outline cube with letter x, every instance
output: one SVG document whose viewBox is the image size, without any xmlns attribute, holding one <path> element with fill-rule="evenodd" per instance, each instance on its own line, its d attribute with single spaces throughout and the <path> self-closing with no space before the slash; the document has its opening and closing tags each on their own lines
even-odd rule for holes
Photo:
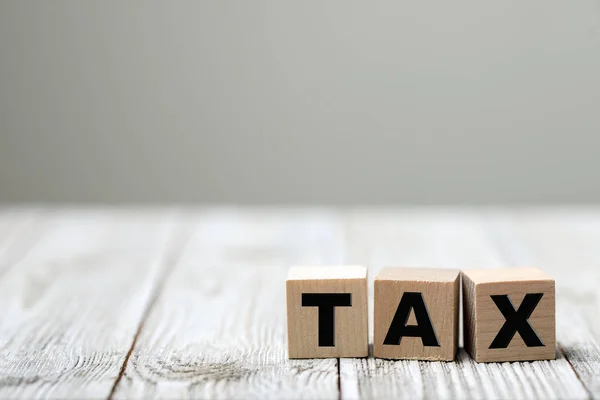
<svg viewBox="0 0 600 400">
<path fill-rule="evenodd" d="M 480 269 L 463 271 L 464 335 L 465 348 L 477 362 L 525 361 L 555 359 L 556 354 L 555 323 L 555 281 L 540 269 L 534 268 L 504 268 L 502 269 Z"/>
<path fill-rule="evenodd" d="M 291 267 L 286 283 L 287 321 L 288 325 L 288 350 L 289 358 L 367 357 L 368 351 L 367 269 L 363 266 L 336 266 L 334 267 Z"/>
</svg>

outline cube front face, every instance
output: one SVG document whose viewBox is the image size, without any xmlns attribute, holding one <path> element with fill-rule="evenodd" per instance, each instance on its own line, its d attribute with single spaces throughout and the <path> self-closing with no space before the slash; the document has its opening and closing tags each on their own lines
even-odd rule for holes
<svg viewBox="0 0 600 400">
<path fill-rule="evenodd" d="M 470 354 L 477 362 L 496 362 L 546 360 L 555 359 L 556 355 L 555 322 L 555 284 L 553 279 L 537 279 L 527 280 L 528 270 L 523 270 L 523 279 L 512 281 L 497 282 L 473 281 L 469 276 L 468 270 L 463 276 L 465 347 Z M 494 270 L 488 270 L 490 275 L 493 281 Z"/>
<path fill-rule="evenodd" d="M 288 334 L 288 348 L 289 358 L 368 357 L 368 319 L 367 296 L 367 271 L 361 272 L 359 277 L 350 277 L 341 271 L 337 279 L 335 269 L 325 278 L 320 274 L 315 273 L 312 280 L 314 269 L 308 268 L 300 273 L 303 279 L 294 279 L 292 272 L 286 283 Z"/>
<path fill-rule="evenodd" d="M 418 279 L 410 272 L 403 277 L 407 269 L 399 268 L 397 273 L 390 268 L 380 274 L 375 280 L 374 323 L 374 337 L 373 352 L 375 357 L 394 359 L 409 359 L 454 361 L 458 345 L 459 291 L 459 271 L 451 270 L 417 269 Z M 429 273 L 432 280 L 426 281 Z"/>
</svg>

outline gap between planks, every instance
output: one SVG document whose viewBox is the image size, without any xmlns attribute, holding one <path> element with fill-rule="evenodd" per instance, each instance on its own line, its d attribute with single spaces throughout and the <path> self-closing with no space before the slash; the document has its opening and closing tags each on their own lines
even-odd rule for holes
<svg viewBox="0 0 600 400">
<path fill-rule="evenodd" d="M 168 250 L 167 245 L 177 225 L 172 212 L 155 213 L 96 209 L 90 210 L 53 211 L 46 213 L 41 228 L 44 232 L 38 243 L 0 279 L 0 308 L 4 314 L 0 326 L 2 333 L 0 398 L 18 397 L 107 398 L 129 348 L 161 268 L 161 261 Z"/>
<path fill-rule="evenodd" d="M 340 368 L 341 362 L 340 358 L 337 358 L 337 378 L 338 396 L 338 400 L 342 400 L 342 386 Z"/>
<path fill-rule="evenodd" d="M 562 243 L 558 242 L 555 246 L 548 246 L 548 240 L 557 241 L 556 234 L 550 233 L 543 241 L 544 245 L 540 248 L 527 241 L 527 224 L 536 226 L 545 220 L 525 213 L 510 213 L 505 211 L 488 213 L 483 220 L 491 237 L 491 242 L 495 244 L 501 257 L 513 265 L 544 265 L 557 281 L 557 308 L 556 312 L 557 324 L 557 351 L 566 361 L 590 398 L 600 398 L 600 380 L 596 372 L 600 366 L 600 348 L 590 326 L 592 322 L 581 309 L 581 300 L 572 297 L 569 288 L 574 284 L 569 280 L 573 275 L 569 268 L 566 272 L 564 267 L 571 264 L 574 259 L 572 255 L 579 251 L 585 255 L 588 245 L 585 240 L 580 244 L 580 238 L 568 229 L 574 229 L 573 218 L 567 218 L 563 215 L 558 223 L 554 221 L 556 229 L 545 229 L 551 232 L 558 232 L 569 237 L 569 251 L 566 265 L 562 254 L 556 254 L 545 249 L 555 247 L 560 248 Z M 586 268 L 595 264 L 593 258 L 587 260 L 585 256 L 578 260 L 579 272 L 587 276 Z M 595 284 L 576 282 L 575 284 L 584 291 L 595 291 Z M 600 235 L 600 224 L 594 223 L 594 231 Z M 590 215 L 586 213 L 586 220 L 595 220 Z M 576 347 L 569 352 L 568 345 Z M 569 320 L 560 322 L 559 318 Z"/>
<path fill-rule="evenodd" d="M 579 381 L 581 381 L 584 388 L 588 394 L 589 398 L 594 398 L 594 396 L 592 392 L 585 384 L 580 374 L 571 361 L 567 355 L 567 354 L 563 349 L 561 343 L 557 342 L 557 351 L 560 352 L 567 361 Z"/>
<path fill-rule="evenodd" d="M 192 235 L 194 227 L 180 221 L 168 245 L 168 249 L 161 263 L 162 264 L 156 282 L 143 313 L 129 349 L 124 360 L 118 375 L 107 398 L 109 400 L 113 399 L 119 385 L 123 378 L 132 354 L 149 315 L 161 294 L 165 285 L 176 265 Z"/>
<path fill-rule="evenodd" d="M 131 356 L 123 378 L 115 393 L 115 398 L 162 398 L 167 397 L 198 398 L 339 398 L 338 359 L 289 360 L 286 355 L 285 336 L 284 284 L 287 266 L 294 264 L 337 263 L 341 262 L 342 244 L 338 221 L 321 212 L 282 213 L 264 212 L 221 212 L 207 214 L 202 218 L 192 239 L 149 315 Z"/>
<path fill-rule="evenodd" d="M 170 277 L 181 253 L 186 244 L 186 239 L 189 240 L 191 236 L 190 232 L 186 232 L 179 223 L 169 240 L 168 250 L 161 261 L 160 268 L 141 316 L 131 344 L 123 362 L 120 372 L 113 385 L 108 398 L 112 398 L 120 383 L 127 369 L 131 355 L 134 351 L 138 342 L 139 336 L 144 329 L 144 325 L 158 300 L 161 296 L 167 281 Z M 30 231 L 24 228 L 23 235 L 14 232 L 9 235 L 15 236 L 14 243 L 11 243 L 11 259 L 18 263 L 19 259 L 25 257 L 30 246 L 26 243 L 35 244 L 35 236 L 29 236 Z M 353 390 L 345 390 L 344 379 L 342 372 L 344 360 L 337 359 L 337 374 L 338 398 L 352 397 Z M 499 240 L 493 240 L 494 245 L 501 245 L 502 240 L 495 238 Z M 503 261 L 506 262 L 508 257 L 503 251 L 502 256 Z M 372 248 L 367 251 L 377 252 L 377 249 Z M 577 372 L 572 364 L 569 359 L 570 366 Z M 568 353 L 563 350 L 560 354 L 564 355 Z M 13 261 L 8 265 L 14 265 Z M 438 368 L 433 365 L 432 369 Z M 182 240 L 175 239 L 176 236 Z M 188 234 L 186 238 L 185 232 Z"/>
<path fill-rule="evenodd" d="M 572 397 L 585 398 L 590 396 L 589 390 L 575 374 L 562 352 L 556 362 L 476 364 L 461 350 L 454 364 L 376 360 L 341 360 L 342 392 L 344 398 L 375 397 L 389 397 L 393 396 L 450 398 L 463 397 Z M 383 265 L 400 263 L 416 266 L 421 265 L 465 268 L 465 266 L 503 266 L 508 260 L 499 253 L 497 241 L 491 242 L 488 227 L 482 223 L 481 213 L 442 212 L 409 214 L 401 212 L 381 215 L 366 214 L 353 217 L 354 232 L 349 232 L 350 243 L 347 247 L 351 252 L 345 256 L 350 260 L 366 263 L 370 266 L 370 278 Z"/>
<path fill-rule="evenodd" d="M 529 256 L 521 240 L 519 244 L 514 238 L 518 231 L 512 225 L 507 229 L 506 225 L 500 226 L 484 219 L 485 230 L 490 237 L 490 241 L 495 247 L 500 257 L 509 264 L 515 266 L 519 264 L 521 259 L 527 259 L 527 261 L 535 263 L 530 254 Z M 556 351 L 566 360 L 574 374 L 581 383 L 589 398 L 593 398 L 593 392 L 588 388 L 566 353 L 562 348 L 561 344 L 557 337 L 557 345 Z M 504 214 L 503 221 L 512 218 Z M 502 233 L 508 233 L 511 235 L 506 235 Z"/>
</svg>

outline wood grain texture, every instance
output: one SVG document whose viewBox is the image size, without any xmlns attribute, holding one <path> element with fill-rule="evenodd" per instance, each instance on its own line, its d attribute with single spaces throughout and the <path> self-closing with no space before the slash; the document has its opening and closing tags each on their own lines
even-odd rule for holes
<svg viewBox="0 0 600 400">
<path fill-rule="evenodd" d="M 114 387 L 115 398 L 178 397 L 211 398 L 493 398 L 600 398 L 599 306 L 600 210 L 498 210 L 475 212 L 469 210 L 415 209 L 335 212 L 312 210 L 206 210 L 180 224 L 170 210 L 18 210 L 0 211 L 0 398 L 60 397 L 106 398 Z M 539 265 L 556 279 L 558 359 L 549 361 L 477 364 L 461 348 L 456 362 L 356 359 L 288 360 L 286 353 L 284 283 L 289 264 L 319 264 L 368 264 L 370 289 L 375 275 L 385 264 L 451 268 L 494 268 L 516 265 Z M 180 258 L 176 249 L 184 244 L 189 226 L 196 227 Z M 373 293 L 369 288 L 370 319 L 373 315 Z"/>
<path fill-rule="evenodd" d="M 458 339 L 460 272 L 454 269 L 408 268 L 386 267 L 379 272 L 374 282 L 374 329 L 373 356 L 391 359 L 409 359 L 454 361 L 458 346 Z M 399 324 L 403 327 L 418 327 L 422 330 L 429 329 L 434 343 L 427 343 L 423 336 L 415 337 L 398 337 L 398 343 L 385 344 L 385 340 L 393 324 Z M 419 294 L 416 300 L 422 305 L 422 309 L 418 309 L 419 303 L 408 305 L 409 312 L 404 318 L 396 316 L 402 302 L 410 301 L 406 294 Z M 416 319 L 419 312 L 420 320 Z"/>
<path fill-rule="evenodd" d="M 290 359 L 307 358 L 356 357 L 366 357 L 368 353 L 368 340 L 367 269 L 361 266 L 337 266 L 303 267 L 299 266 L 290 268 L 286 282 L 287 329 L 288 335 L 288 354 Z M 348 303 L 338 303 L 345 306 L 334 307 L 332 311 L 331 343 L 320 343 L 329 339 L 321 339 L 320 334 L 328 329 L 325 325 L 321 327 L 320 314 L 327 312 L 318 308 L 316 302 L 309 307 L 305 303 L 303 295 L 314 295 L 324 294 L 328 296 L 337 295 L 347 296 Z"/>
<path fill-rule="evenodd" d="M 324 213 L 240 213 L 223 211 L 210 213 L 200 218 L 197 229 L 144 326 L 127 366 L 124 376 L 115 393 L 116 398 L 338 398 L 337 359 L 288 360 L 286 337 L 285 283 L 288 266 L 295 265 L 339 264 L 342 249 L 341 232 L 335 219 Z"/>
<path fill-rule="evenodd" d="M 526 361 L 555 359 L 556 353 L 555 292 L 555 281 L 539 268 L 521 268 L 475 269 L 462 270 L 465 338 L 465 347 L 470 355 L 478 362 Z M 496 348 L 491 347 L 508 321 L 505 314 L 511 312 L 524 312 L 528 314 L 524 319 L 525 323 L 522 329 L 531 329 L 514 331 L 507 341 Z M 507 296 L 508 308 L 502 311 L 491 297 L 500 295 Z M 531 311 L 522 310 L 526 296 L 542 296 L 537 302 L 532 304 Z"/>
<path fill-rule="evenodd" d="M 561 354 L 553 361 L 477 364 L 462 350 L 458 353 L 457 362 L 451 363 L 420 361 L 397 361 L 373 359 L 359 360 L 340 360 L 342 398 L 392 398 L 403 396 L 414 398 L 542 398 L 587 398 L 588 393 L 569 363 Z M 425 210 L 407 210 L 398 212 L 368 212 L 349 215 L 346 224 L 348 228 L 346 235 L 347 262 L 351 261 L 371 266 L 370 275 L 374 275 L 378 269 L 387 264 L 456 268 L 501 267 L 507 264 L 491 239 L 487 226 L 477 214 L 463 211 Z"/>
<path fill-rule="evenodd" d="M 543 265 L 545 269 L 555 277 L 557 302 L 557 342 L 561 353 L 570 364 L 592 398 L 600 398 L 600 317 L 600 304 L 598 290 L 600 283 L 600 274 L 597 269 L 600 264 L 600 255 L 597 245 L 600 239 L 600 212 L 596 209 L 592 210 L 567 208 L 559 209 L 540 209 L 517 212 L 502 211 L 488 212 L 486 218 L 489 229 L 504 257 L 514 264 Z"/>
<path fill-rule="evenodd" d="M 44 233 L 26 255 L 11 266 L 0 280 L 0 398 L 103 398 L 107 397 L 118 375 L 153 287 L 160 275 L 161 265 L 174 225 L 172 216 L 164 212 L 145 214 L 140 212 L 86 211 L 50 212 L 40 229 Z"/>
</svg>

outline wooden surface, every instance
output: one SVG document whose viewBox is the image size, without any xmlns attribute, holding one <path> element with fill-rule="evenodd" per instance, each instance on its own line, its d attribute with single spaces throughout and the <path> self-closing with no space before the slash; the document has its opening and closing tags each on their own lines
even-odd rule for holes
<svg viewBox="0 0 600 400">
<path fill-rule="evenodd" d="M 63 209 L 13 207 L 0 210 L 0 398 L 339 398 L 600 398 L 600 295 L 600 209 L 435 209 L 425 208 L 385 210 L 267 209 Z M 369 358 L 288 360 L 286 348 L 285 280 L 289 265 L 354 264 L 369 266 L 369 321 L 372 328 L 372 279 L 383 266 L 394 265 L 468 269 L 526 265 L 540 266 L 556 279 L 557 360 L 548 361 L 477 364 L 461 349 L 456 362 L 400 361 Z"/>
</svg>

